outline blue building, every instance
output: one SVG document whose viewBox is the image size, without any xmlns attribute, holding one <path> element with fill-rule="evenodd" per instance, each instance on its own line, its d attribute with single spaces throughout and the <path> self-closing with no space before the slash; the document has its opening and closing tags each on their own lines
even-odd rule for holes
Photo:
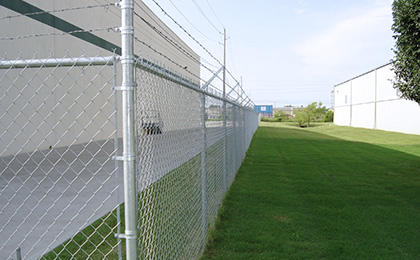
<svg viewBox="0 0 420 260">
<path fill-rule="evenodd" d="M 259 113 L 262 116 L 260 117 L 271 118 L 273 117 L 273 105 L 255 105 L 254 107 L 255 111 Z"/>
</svg>

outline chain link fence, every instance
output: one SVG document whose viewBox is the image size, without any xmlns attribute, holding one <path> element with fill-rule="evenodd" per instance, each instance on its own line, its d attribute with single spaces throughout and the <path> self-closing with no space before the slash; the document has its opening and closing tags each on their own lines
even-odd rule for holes
<svg viewBox="0 0 420 260">
<path fill-rule="evenodd" d="M 153 62 L 126 52 L 132 27 L 124 23 L 120 29 L 126 40 L 123 48 L 112 48 L 116 54 L 109 56 L 73 56 L 55 57 L 52 51 L 48 57 L 27 59 L 21 57 L 10 59 L 5 54 L 0 63 L 0 259 L 10 260 L 33 259 L 135 259 L 129 247 L 135 242 L 135 256 L 140 259 L 195 259 L 202 255 L 210 227 L 214 224 L 223 199 L 235 177 L 258 125 L 258 115 L 252 108 L 250 99 L 244 95 L 241 88 L 232 88 L 225 94 L 211 84 L 212 80 L 218 81 L 218 87 L 226 82 L 217 76 L 221 69 L 206 83 L 198 77 L 200 63 L 189 71 L 159 50 L 137 38 L 133 42 L 144 46 L 160 60 Z M 96 39 L 93 30 L 81 30 L 0 38 L 4 41 L 75 34 L 84 39 Z M 97 6 L 75 7 L 2 17 L 6 20 L 36 15 L 52 17 L 52 13 L 62 13 L 79 9 L 88 10 L 115 6 L 109 2 Z M 135 3 L 124 0 L 117 5 L 123 10 L 120 16 L 129 15 Z M 134 83 L 127 76 L 128 65 L 134 56 Z M 180 75 L 179 71 L 189 72 L 195 81 Z M 134 117 L 127 116 L 127 106 L 133 107 Z M 133 176 L 128 175 L 126 165 L 134 166 Z M 133 135 L 126 135 L 127 126 L 135 128 Z M 127 150 L 126 144 L 134 146 L 134 154 Z M 127 223 L 134 220 L 135 226 L 132 231 Z M 134 211 L 127 210 L 134 199 Z M 134 15 L 141 18 L 141 7 Z M 135 198 L 126 199 L 130 191 Z M 174 71 L 167 69 L 167 65 L 175 67 Z"/>
<path fill-rule="evenodd" d="M 124 232 L 122 175 L 117 158 L 121 153 L 121 124 L 119 105 L 120 94 L 113 89 L 118 83 L 118 57 L 56 58 L 25 60 L 1 60 L 0 65 L 0 148 L 0 237 L 5 238 L 0 248 L 0 259 L 16 259 L 18 255 L 24 259 L 122 259 L 125 255 L 123 241 L 118 235 Z M 141 259 L 195 259 L 202 253 L 209 228 L 215 220 L 225 192 L 232 183 L 258 124 L 257 114 L 249 108 L 240 106 L 230 99 L 226 99 L 226 109 L 222 97 L 203 90 L 197 85 L 144 60 L 138 60 L 136 72 L 137 89 L 136 94 L 137 191 L 138 255 Z"/>
<path fill-rule="evenodd" d="M 166 71 L 156 73 L 159 68 L 152 70 L 137 69 L 136 77 L 137 85 L 137 141 L 138 161 L 137 167 L 138 205 L 139 255 L 141 259 L 197 259 L 203 251 L 209 227 L 213 224 L 225 193 L 233 181 L 258 124 L 258 116 L 253 110 L 239 106 L 230 100 L 226 102 L 226 120 L 224 124 L 224 98 L 205 92 L 194 83 L 182 81 Z M 141 68 L 150 64 L 138 60 L 137 66 Z"/>
<path fill-rule="evenodd" d="M 118 249 L 118 241 L 108 241 L 108 237 L 116 233 L 119 227 L 118 205 L 122 203 L 118 195 L 122 187 L 118 178 L 119 167 L 112 158 L 118 151 L 117 114 L 117 97 L 112 89 L 116 80 L 114 57 L 72 58 L 65 57 L 60 59 L 4 60 L 0 62 L 0 228 L 1 246 L 0 259 L 16 259 L 18 254 L 24 259 L 37 259 L 54 249 L 45 259 L 50 259 L 59 256 L 66 258 L 86 259 L 90 257 L 105 258 Z M 111 218 L 117 219 L 113 224 L 105 221 L 94 222 L 101 218 L 105 220 Z M 95 232 L 88 232 L 84 229 L 94 223 Z M 80 232 L 76 240 L 69 239 Z"/>
</svg>

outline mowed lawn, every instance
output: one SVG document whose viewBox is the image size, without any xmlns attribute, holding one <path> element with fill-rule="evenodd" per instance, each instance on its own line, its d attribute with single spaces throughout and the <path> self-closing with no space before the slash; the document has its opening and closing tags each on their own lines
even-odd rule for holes
<svg viewBox="0 0 420 260">
<path fill-rule="evenodd" d="M 301 129 L 286 123 L 261 123 L 255 135 L 242 166 L 224 201 L 217 221 L 202 259 L 420 259 L 420 136 L 354 128 L 324 125 L 308 129 Z"/>
</svg>

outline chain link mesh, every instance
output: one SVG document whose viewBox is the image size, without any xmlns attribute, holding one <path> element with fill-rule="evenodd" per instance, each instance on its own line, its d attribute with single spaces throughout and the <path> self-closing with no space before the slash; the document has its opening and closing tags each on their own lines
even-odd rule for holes
<svg viewBox="0 0 420 260">
<path fill-rule="evenodd" d="M 66 56 L 67 65 L 60 65 L 60 59 L 37 60 L 40 66 L 33 66 L 34 60 L 1 61 L 0 78 L 0 235 L 0 259 L 15 259 L 17 249 L 23 259 L 88 259 L 117 258 L 110 255 L 118 256 L 118 239 L 109 239 L 119 228 L 118 205 L 119 180 L 117 182 L 118 166 L 111 157 L 117 154 L 118 147 L 115 94 L 111 89 L 115 80 L 114 70 L 112 64 L 76 66 L 77 62 L 84 57 L 72 59 L 73 65 Z"/>
<path fill-rule="evenodd" d="M 2 61 L 0 72 L 1 91 L 0 96 L 0 237 L 6 238 L 0 247 L 0 259 L 13 259 L 18 247 L 24 259 L 119 259 L 124 257 L 124 242 L 117 237 L 123 232 L 122 192 L 119 163 L 112 159 L 119 156 L 118 115 L 118 95 L 111 89 L 117 82 L 114 60 L 96 56 L 96 60 L 109 60 L 101 65 L 88 63 L 81 66 L 76 63 L 83 58 L 71 59 L 65 58 L 65 65 L 58 59 L 37 60 L 40 66 L 33 66 L 33 60 L 21 61 Z M 216 95 L 204 92 L 195 85 L 191 87 L 151 70 L 136 69 L 137 146 L 138 254 L 141 259 L 197 259 L 203 251 L 209 227 L 214 223 L 225 192 L 232 183 L 244 157 L 258 122 L 256 112 L 228 101 L 226 105 L 226 123 L 223 122 L 224 100 Z"/>
<path fill-rule="evenodd" d="M 258 124 L 257 115 L 252 110 L 227 102 L 226 109 L 226 129 L 224 128 L 223 115 L 224 111 L 222 98 L 212 95 L 205 95 L 199 88 L 187 87 L 179 82 L 146 70 L 137 69 L 137 126 L 138 136 L 137 143 L 138 159 L 137 176 L 139 196 L 138 203 L 139 255 L 141 259 L 197 259 L 204 249 L 208 229 L 214 222 L 226 191 L 233 181 Z M 249 125 L 244 124 L 247 116 Z"/>
<path fill-rule="evenodd" d="M 85 57 L 73 59 L 67 57 L 60 59 L 1 61 L 0 78 L 0 237 L 5 238 L 0 248 L 0 259 L 13 259 L 18 250 L 24 259 L 124 259 L 124 241 L 118 238 L 123 231 L 122 188 L 118 162 L 112 159 L 120 155 L 118 128 L 118 95 L 111 89 L 118 82 L 114 58 L 98 57 L 91 58 L 102 62 L 87 62 Z M 141 259 L 197 259 L 203 251 L 209 227 L 213 224 L 225 193 L 233 181 L 258 124 L 257 115 L 248 108 L 242 107 L 228 99 L 225 105 L 221 97 L 202 90 L 195 84 L 181 81 L 168 71 L 168 77 L 145 67 L 136 69 L 137 85 L 136 104 L 137 146 L 138 254 Z"/>
<path fill-rule="evenodd" d="M 226 192 L 233 182 L 258 124 L 258 115 L 249 107 L 244 106 L 249 98 L 242 99 L 243 90 L 231 89 L 224 101 L 221 91 L 208 84 L 201 89 L 199 84 L 164 68 L 169 65 L 200 82 L 199 71 L 203 67 L 220 80 L 217 74 L 201 63 L 203 59 L 162 31 L 147 19 L 150 15 L 144 16 L 141 2 L 136 4 L 134 15 L 148 26 L 137 31 L 151 38 L 145 42 L 143 37 L 133 39 L 144 52 L 167 64 L 159 66 L 145 60 L 137 59 L 135 104 L 123 104 L 127 88 L 117 84 L 122 82 L 122 67 L 117 56 L 103 57 L 99 54 L 95 57 L 54 57 L 52 51 L 47 59 L 40 59 L 36 53 L 32 59 L 0 59 L 0 260 L 57 259 L 126 259 L 125 245 L 131 227 L 124 228 L 125 222 L 130 223 L 125 217 L 137 220 L 138 233 L 136 237 L 139 259 L 197 259 L 203 252 L 209 229 L 214 223 Z M 8 13 L 0 18 L 4 22 L 47 16 L 47 22 L 40 20 L 40 27 L 23 28 L 29 30 L 16 30 L 17 35 L 0 37 L 0 41 L 7 42 L 5 51 L 20 50 L 30 52 L 34 50 L 33 46 L 43 46 L 39 56 L 47 55 L 48 46 L 54 46 L 56 53 L 82 46 L 76 38 L 66 37 L 72 35 L 115 53 L 125 53 L 114 43 L 119 41 L 111 35 L 104 36 L 104 32 L 115 31 L 123 12 L 105 19 L 91 19 L 81 28 L 74 26 L 51 26 L 49 20 L 60 21 L 54 25 L 67 24 L 66 20 L 61 20 L 68 12 L 85 10 L 93 17 L 100 17 L 100 8 L 109 8 L 115 4 L 106 2 L 100 4 L 81 7 L 75 6 L 46 11 L 34 7 L 18 15 Z M 135 106 L 137 121 L 128 123 L 136 126 L 135 140 L 123 140 L 136 144 L 136 197 L 137 211 L 135 216 L 125 216 L 124 208 L 132 203 L 124 204 L 123 161 L 132 160 L 122 150 L 123 131 L 122 112 L 129 106 Z M 202 48 L 221 65 L 219 61 L 193 37 L 181 27 Z M 91 46 L 85 45 L 88 55 L 95 55 Z M 95 20 L 95 29 L 85 29 Z M 162 46 L 161 37 L 169 44 Z M 157 33 L 159 37 L 155 38 L 150 32 Z M 19 47 L 31 45 L 26 50 Z M 28 52 L 18 55 L 27 57 Z M 50 40 L 37 40 L 45 37 Z"/>
</svg>

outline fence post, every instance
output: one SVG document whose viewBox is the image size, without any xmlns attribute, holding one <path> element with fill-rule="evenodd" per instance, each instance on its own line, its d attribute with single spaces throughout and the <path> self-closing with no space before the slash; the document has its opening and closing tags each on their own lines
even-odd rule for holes
<svg viewBox="0 0 420 260">
<path fill-rule="evenodd" d="M 114 141 L 114 145 L 115 155 L 117 155 L 117 152 L 119 148 L 118 141 L 118 102 L 117 95 L 118 94 L 114 93 L 114 108 L 115 112 L 114 116 L 115 128 Z M 120 185 L 120 174 L 121 172 L 119 167 L 119 163 L 116 159 L 115 162 L 115 167 L 116 171 L 115 178 L 116 186 L 118 187 L 117 194 L 117 204 L 119 205 L 120 201 L 120 193 L 119 189 Z M 117 57 L 114 51 L 113 62 L 113 86 L 116 87 L 118 86 L 117 73 L 117 61 L 118 61 Z M 121 230 L 120 207 L 120 206 L 117 206 L 116 210 L 118 227 L 117 225 L 117 234 L 120 234 Z M 121 247 L 121 238 L 117 236 L 118 244 L 118 260 L 122 260 Z"/>
<path fill-rule="evenodd" d="M 135 118 L 135 99 L 134 64 L 135 60 L 133 47 L 134 39 L 133 14 L 134 10 L 134 4 L 133 0 L 123 0 L 119 3 L 121 8 L 121 19 L 122 23 L 121 32 L 121 39 L 122 53 L 121 57 L 122 71 L 122 84 L 121 88 L 122 92 L 123 151 L 124 191 L 125 213 L 125 233 L 123 237 L 126 239 L 126 259 L 133 260 L 137 259 L 137 223 L 136 200 L 136 153 Z"/>
<path fill-rule="evenodd" d="M 227 192 L 227 137 L 226 116 L 226 29 L 224 29 L 224 54 L 223 75 L 223 119 L 224 139 L 224 173 L 223 180 L 224 188 L 224 192 Z"/>
<path fill-rule="evenodd" d="M 243 112 L 243 127 L 242 131 L 243 145 L 242 154 L 242 158 L 241 163 L 245 158 L 247 148 L 247 144 L 246 131 L 246 108 L 244 107 L 242 108 Z"/>
<path fill-rule="evenodd" d="M 233 105 L 233 120 L 232 118 L 233 124 L 233 143 L 234 147 L 233 152 L 233 158 L 232 156 L 233 162 L 232 161 L 233 168 L 233 180 L 235 176 L 237 171 L 236 159 L 237 153 L 237 140 L 236 123 L 236 105 Z"/>
<path fill-rule="evenodd" d="M 206 133 L 206 129 L 205 122 L 206 124 L 205 109 L 205 95 L 203 92 L 201 95 L 201 125 L 202 141 L 201 162 L 201 166 L 202 170 L 201 173 L 202 195 L 202 227 L 203 237 L 204 241 L 206 241 L 207 233 L 207 204 L 206 183 L 206 170 L 207 166 L 206 161 L 206 152 L 207 148 Z"/>
</svg>

